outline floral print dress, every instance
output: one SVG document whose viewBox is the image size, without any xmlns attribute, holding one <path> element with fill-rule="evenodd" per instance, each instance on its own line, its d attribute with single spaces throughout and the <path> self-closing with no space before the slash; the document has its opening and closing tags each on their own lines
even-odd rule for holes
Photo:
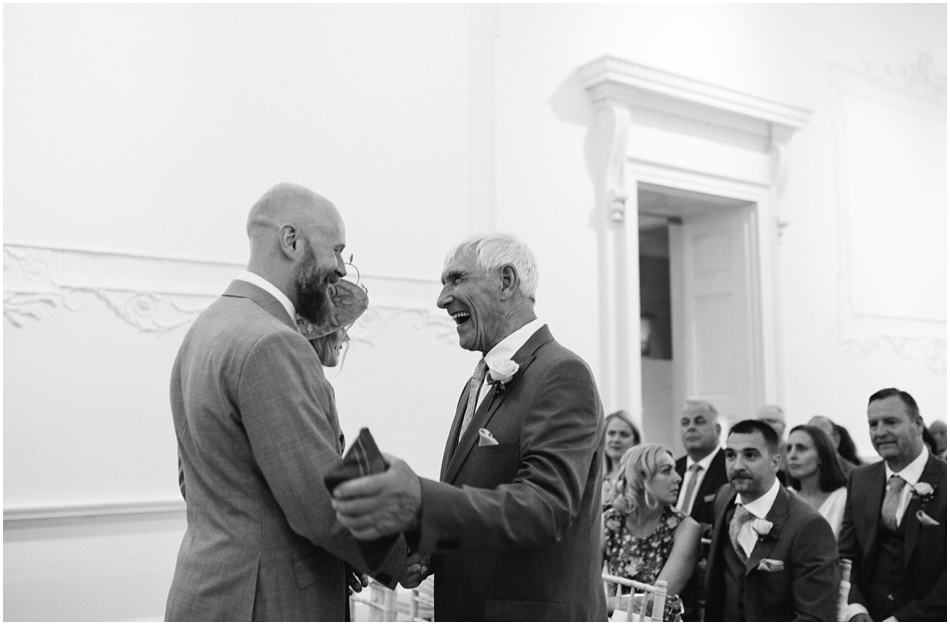
<svg viewBox="0 0 950 625">
<path fill-rule="evenodd" d="M 611 508 L 604 513 L 605 535 L 605 559 L 607 572 L 612 575 L 648 584 L 654 584 L 672 550 L 676 529 L 686 516 L 668 506 L 663 510 L 656 528 L 651 534 L 643 538 L 634 537 L 626 531 L 626 516 Z M 682 601 L 678 595 L 668 595 L 665 604 L 663 621 L 681 621 L 683 610 Z"/>
</svg>

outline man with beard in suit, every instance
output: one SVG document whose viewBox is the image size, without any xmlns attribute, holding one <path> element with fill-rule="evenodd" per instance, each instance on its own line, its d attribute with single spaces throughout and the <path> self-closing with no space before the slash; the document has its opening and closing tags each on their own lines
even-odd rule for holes
<svg viewBox="0 0 950 625">
<path fill-rule="evenodd" d="M 165 620 L 210 621 L 344 620 L 347 607 L 347 586 L 359 590 L 361 583 L 354 570 L 369 572 L 386 584 L 404 573 L 406 547 L 402 541 L 362 547 L 336 519 L 322 476 L 341 458 L 341 432 L 333 395 L 316 354 L 297 327 L 295 314 L 319 325 L 332 314 L 326 290 L 346 274 L 342 256 L 346 233 L 338 210 L 324 198 L 301 186 L 283 183 L 272 188 L 252 207 L 246 224 L 252 250 L 247 269 L 197 319 L 185 337 L 174 364 L 171 381 L 171 405 L 178 446 L 181 490 L 186 502 L 187 524 L 167 601 Z"/>
<path fill-rule="evenodd" d="M 888 387 L 870 396 L 867 411 L 871 440 L 882 461 L 854 470 L 849 480 L 846 507 L 839 541 L 841 557 L 852 560 L 853 567 L 847 619 L 857 621 L 946 621 L 947 559 L 946 501 L 947 464 L 928 453 L 923 443 L 923 421 L 916 402 L 908 392 Z"/>
<path fill-rule="evenodd" d="M 706 576 L 706 602 L 705 621 L 836 621 L 840 579 L 834 534 L 826 520 L 804 500 L 782 488 L 777 478 L 780 461 L 778 436 L 772 427 L 760 420 L 746 420 L 733 425 L 726 443 L 725 456 L 730 483 L 718 492 L 715 503 L 715 523 Z"/>
<path fill-rule="evenodd" d="M 334 489 L 334 505 L 342 522 L 359 538 L 369 540 L 403 531 L 420 556 L 403 579 L 404 587 L 416 586 L 429 571 L 435 573 L 435 620 L 464 621 L 486 620 L 605 621 L 607 616 L 600 555 L 602 465 L 604 441 L 603 411 L 591 371 L 583 360 L 559 344 L 533 311 L 538 272 L 532 252 L 511 235 L 495 234 L 470 238 L 448 254 L 442 276 L 443 289 L 436 304 L 455 319 L 461 348 L 483 354 L 475 373 L 463 390 L 445 448 L 440 482 L 418 478 L 405 462 L 388 456 L 391 466 L 387 472 L 346 482 Z"/>
</svg>

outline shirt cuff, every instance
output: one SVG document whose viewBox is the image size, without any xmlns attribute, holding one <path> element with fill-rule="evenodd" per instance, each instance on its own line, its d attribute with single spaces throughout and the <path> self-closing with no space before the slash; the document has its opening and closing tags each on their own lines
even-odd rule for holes
<svg viewBox="0 0 950 625">
<path fill-rule="evenodd" d="M 867 608 L 861 604 L 857 603 L 848 604 L 845 620 L 849 621 L 855 616 L 861 614 L 865 614 L 869 615 Z"/>
</svg>

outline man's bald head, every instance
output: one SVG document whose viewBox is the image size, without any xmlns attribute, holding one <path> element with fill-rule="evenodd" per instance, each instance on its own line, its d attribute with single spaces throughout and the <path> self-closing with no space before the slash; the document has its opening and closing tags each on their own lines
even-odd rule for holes
<svg viewBox="0 0 950 625">
<path fill-rule="evenodd" d="M 346 274 L 342 253 L 345 243 L 345 228 L 341 217 L 335 206 L 325 198 L 302 186 L 290 183 L 280 183 L 268 190 L 251 208 L 247 221 L 247 228 L 251 251 L 248 270 L 264 278 L 284 292 L 302 315 L 310 321 L 317 321 L 326 286 Z"/>
<path fill-rule="evenodd" d="M 247 233 L 253 244 L 256 238 L 260 238 L 268 231 L 289 224 L 299 228 L 304 228 L 331 223 L 338 220 L 342 225 L 342 220 L 335 206 L 325 198 L 302 186 L 291 183 L 279 183 L 267 191 L 251 208 L 247 222 Z"/>
<path fill-rule="evenodd" d="M 781 440 L 785 430 L 786 423 L 784 411 L 780 406 L 772 404 L 768 404 L 761 407 L 757 414 L 757 419 L 764 421 L 772 427 Z"/>
<path fill-rule="evenodd" d="M 816 415 L 809 420 L 808 425 L 819 429 L 826 433 L 834 444 L 836 451 L 840 444 L 840 437 L 834 423 L 828 418 L 820 415 Z"/>
</svg>

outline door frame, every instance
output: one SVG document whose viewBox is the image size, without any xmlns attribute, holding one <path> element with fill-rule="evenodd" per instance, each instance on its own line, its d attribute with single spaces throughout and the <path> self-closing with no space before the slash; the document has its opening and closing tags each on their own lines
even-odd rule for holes
<svg viewBox="0 0 950 625">
<path fill-rule="evenodd" d="M 782 190 L 789 171 L 788 142 L 795 130 L 805 127 L 811 112 L 606 55 L 578 69 L 578 73 L 593 102 L 596 114 L 593 132 L 598 134 L 600 162 L 592 166 L 599 242 L 601 389 L 606 410 L 626 409 L 642 427 L 642 379 L 639 343 L 639 300 L 639 242 L 637 188 L 641 182 L 753 203 L 752 311 L 758 364 L 754 388 L 759 403 L 782 403 L 778 306 L 779 278 L 776 263 Z"/>
</svg>

